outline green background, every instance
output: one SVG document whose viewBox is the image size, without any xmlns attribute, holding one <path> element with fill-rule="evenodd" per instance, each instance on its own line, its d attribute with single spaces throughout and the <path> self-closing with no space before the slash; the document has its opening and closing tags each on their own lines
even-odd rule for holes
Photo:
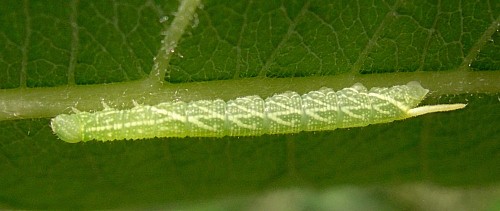
<svg viewBox="0 0 500 211">
<path fill-rule="evenodd" d="M 492 209 L 500 206 L 499 180 L 500 170 L 500 89 L 483 94 L 457 88 L 455 94 L 431 97 L 425 100 L 425 104 L 452 103 L 469 103 L 465 110 L 433 114 L 394 123 L 331 131 L 254 137 L 198 138 L 173 139 L 163 138 L 141 141 L 94 142 L 69 144 L 57 139 L 49 127 L 49 118 L 0 121 L 0 207 L 27 209 L 179 208 L 196 209 L 244 209 L 273 208 L 270 204 L 290 205 L 297 209 L 330 209 L 343 205 L 354 210 L 353 200 L 374 209 L 426 209 L 426 202 L 434 200 L 458 204 L 463 208 Z M 365 75 L 400 72 L 426 72 L 430 81 L 435 71 L 488 71 L 500 75 L 500 34 L 498 30 L 500 7 L 499 1 L 431 1 L 414 3 L 403 1 L 366 2 L 362 1 L 220 1 L 205 1 L 182 39 L 170 64 L 171 73 L 165 80 L 174 84 L 198 81 L 231 80 L 261 76 L 272 77 L 333 76 L 342 74 Z M 0 0 L 0 88 L 49 87 L 74 83 L 78 85 L 133 81 L 147 77 L 153 65 L 153 59 L 161 45 L 162 33 L 174 17 L 179 1 L 135 1 L 119 2 L 97 1 L 20 1 Z M 158 20 L 165 16 L 169 18 L 164 24 Z M 390 82 L 390 76 L 377 83 Z M 407 195 L 420 194 L 424 199 Z M 470 67 L 463 62 L 471 59 Z M 485 37 L 491 28 L 495 32 Z"/>
</svg>

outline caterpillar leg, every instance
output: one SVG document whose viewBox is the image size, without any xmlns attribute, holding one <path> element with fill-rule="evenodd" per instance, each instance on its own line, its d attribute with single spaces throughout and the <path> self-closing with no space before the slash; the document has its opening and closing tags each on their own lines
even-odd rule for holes
<svg viewBox="0 0 500 211">
<path fill-rule="evenodd" d="M 132 100 L 132 102 L 134 106 L 135 107 L 137 107 L 141 105 L 138 103 L 136 102 L 138 101 Z"/>
<path fill-rule="evenodd" d="M 113 110 L 113 108 L 111 108 L 106 102 L 105 103 L 103 99 L 101 102 L 101 103 L 104 109 L 104 111 Z"/>
<path fill-rule="evenodd" d="M 76 114 L 80 113 L 81 111 L 74 107 L 71 107 L 72 112 Z"/>
</svg>

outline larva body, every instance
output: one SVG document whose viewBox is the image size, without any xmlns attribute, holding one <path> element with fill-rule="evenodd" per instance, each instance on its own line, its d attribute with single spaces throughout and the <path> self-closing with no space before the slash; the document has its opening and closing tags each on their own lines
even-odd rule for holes
<svg viewBox="0 0 500 211">
<path fill-rule="evenodd" d="M 51 125 L 54 132 L 64 141 L 73 143 L 81 141 L 97 140 L 106 141 L 128 139 L 138 139 L 158 137 L 212 137 L 235 136 L 256 136 L 264 134 L 275 134 L 296 133 L 302 131 L 311 131 L 332 130 L 339 128 L 356 127 L 379 123 L 389 122 L 427 113 L 412 114 L 411 109 L 416 107 L 424 98 L 428 91 L 415 82 L 411 82 L 406 85 L 396 86 L 389 88 L 373 88 L 369 91 L 359 83 L 336 92 L 328 87 L 302 95 L 292 92 L 277 94 L 264 100 L 258 96 L 247 96 L 226 102 L 222 100 L 205 100 L 189 102 L 167 102 L 152 106 L 137 106 L 128 110 L 118 110 L 109 108 L 102 111 L 92 113 L 84 112 L 69 115 L 63 114 L 52 119 Z"/>
</svg>

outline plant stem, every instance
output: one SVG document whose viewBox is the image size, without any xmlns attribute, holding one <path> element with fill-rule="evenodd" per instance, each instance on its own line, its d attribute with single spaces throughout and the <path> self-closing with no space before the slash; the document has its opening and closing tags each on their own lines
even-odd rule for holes
<svg viewBox="0 0 500 211">
<path fill-rule="evenodd" d="M 71 113 L 73 108 L 84 111 L 103 110 L 102 102 L 119 109 L 133 107 L 134 103 L 154 105 L 163 102 L 178 100 L 189 101 L 218 98 L 227 100 L 249 95 L 258 95 L 265 98 L 274 94 L 289 91 L 295 91 L 301 94 L 324 87 L 329 87 L 336 90 L 350 86 L 357 82 L 361 82 L 368 88 L 376 86 L 381 87 L 387 87 L 398 84 L 405 84 L 410 81 L 419 81 L 423 87 L 432 90 L 428 96 L 435 97 L 447 94 L 486 93 L 500 93 L 500 75 L 492 71 L 471 72 L 455 71 L 447 71 L 445 72 L 425 72 L 355 75 L 349 74 L 330 76 L 291 78 L 250 78 L 174 84 L 152 84 L 149 79 L 128 82 L 108 84 L 52 87 L 42 88 L 21 88 L 0 90 L 0 120 L 52 117 L 62 113 Z"/>
<path fill-rule="evenodd" d="M 153 69 L 150 73 L 149 78 L 152 82 L 163 83 L 166 74 L 168 70 L 168 65 L 171 58 L 174 53 L 178 43 L 181 37 L 184 33 L 187 27 L 190 23 L 194 16 L 196 9 L 200 6 L 201 0 L 183 0 L 181 2 L 175 18 L 172 23 L 169 27 L 165 32 L 164 40 L 163 38 L 161 47 L 157 55 L 154 59 Z"/>
</svg>

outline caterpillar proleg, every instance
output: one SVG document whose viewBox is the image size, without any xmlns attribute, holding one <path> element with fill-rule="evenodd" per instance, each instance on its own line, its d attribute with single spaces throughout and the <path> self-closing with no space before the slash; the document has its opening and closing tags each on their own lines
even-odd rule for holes
<svg viewBox="0 0 500 211">
<path fill-rule="evenodd" d="M 74 114 L 61 114 L 51 120 L 51 126 L 55 134 L 64 141 L 72 143 L 94 140 L 107 141 L 129 139 L 141 139 L 157 137 L 212 137 L 235 136 L 257 136 L 265 134 L 276 134 L 297 133 L 301 131 L 314 131 L 333 130 L 337 128 L 359 127 L 373 124 L 391 122 L 429 113 L 454 110 L 464 108 L 467 104 L 446 104 L 416 107 L 424 98 L 428 91 L 417 82 L 410 82 L 405 85 L 399 85 L 388 88 L 381 88 L 375 87 L 368 90 L 362 85 L 358 83 L 350 87 L 337 91 L 328 88 L 324 88 L 301 95 L 290 91 L 263 99 L 258 96 L 247 96 L 227 101 L 219 100 L 204 100 L 188 102 L 165 102 L 154 106 L 144 105 L 138 105 L 131 109 L 125 110 L 120 110 L 109 108 L 96 112 L 78 112 Z"/>
</svg>

